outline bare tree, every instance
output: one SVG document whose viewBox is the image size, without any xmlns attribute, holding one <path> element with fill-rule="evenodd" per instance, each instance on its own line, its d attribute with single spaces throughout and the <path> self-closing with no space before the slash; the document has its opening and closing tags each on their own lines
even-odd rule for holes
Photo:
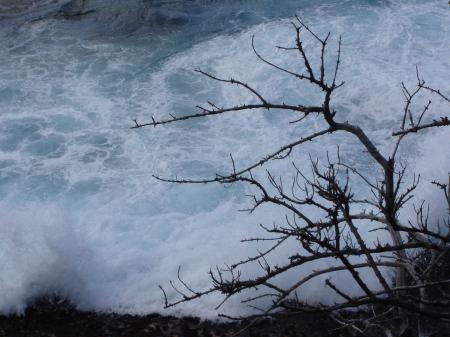
<svg viewBox="0 0 450 337">
<path fill-rule="evenodd" d="M 367 329 L 380 328 L 388 336 L 400 335 L 400 331 L 408 326 L 408 320 L 418 322 L 418 335 L 426 336 L 425 317 L 445 321 L 450 319 L 450 273 L 441 272 L 449 260 L 450 220 L 429 224 L 427 206 L 423 203 L 416 207 L 416 218 L 405 223 L 400 220 L 399 211 L 410 200 L 419 184 L 420 176 L 414 177 L 406 187 L 407 166 L 395 160 L 399 147 L 405 138 L 422 130 L 450 125 L 448 114 L 433 120 L 426 119 L 431 100 L 422 109 L 412 108 L 419 94 L 434 96 L 445 103 L 450 103 L 450 98 L 439 90 L 427 85 L 416 68 L 417 83 L 411 89 L 402 83 L 405 104 L 400 125 L 392 134 L 393 152 L 384 154 L 359 126 L 348 122 L 339 122 L 336 118 L 338 112 L 331 108 L 332 95 L 345 83 L 338 80 L 341 57 L 341 37 L 337 42 L 337 52 L 334 56 L 333 69 L 326 69 L 326 54 L 330 33 L 321 38 L 297 17 L 292 24 L 295 32 L 295 46 L 277 48 L 298 52 L 304 73 L 289 70 L 266 59 L 258 52 L 252 39 L 253 51 L 261 62 L 301 81 L 306 81 L 322 91 L 322 101 L 316 105 L 289 104 L 272 102 L 247 83 L 234 79 L 225 79 L 198 69 L 197 72 L 214 81 L 236 85 L 254 95 L 258 102 L 227 107 L 220 107 L 208 101 L 208 107 L 198 106 L 197 113 L 158 121 L 153 118 L 147 123 L 135 122 L 134 128 L 171 124 L 194 118 L 203 118 L 245 110 L 288 110 L 299 114 L 299 118 L 292 123 L 300 123 L 307 118 L 324 119 L 326 127 L 321 130 L 304 135 L 244 168 L 238 168 L 231 155 L 231 173 L 201 180 L 156 178 L 161 181 L 180 184 L 194 184 L 217 183 L 227 185 L 237 183 L 250 184 L 255 192 L 251 196 L 250 213 L 265 203 L 276 205 L 287 212 L 282 225 L 260 226 L 269 236 L 250 238 L 242 241 L 273 242 L 268 249 L 225 268 L 217 268 L 209 273 L 212 283 L 209 289 L 198 291 L 192 288 L 178 275 L 178 284 L 170 282 L 172 289 L 181 297 L 170 303 L 165 289 L 160 287 L 164 294 L 166 308 L 216 292 L 222 293 L 224 298 L 219 307 L 232 296 L 247 290 L 259 289 L 242 302 L 251 305 L 261 298 L 271 298 L 271 306 L 261 309 L 255 317 L 287 315 L 315 312 L 326 312 L 342 326 L 364 334 Z M 322 163 L 311 158 L 311 175 L 306 175 L 303 169 L 293 164 L 294 178 L 289 182 L 267 170 L 267 179 L 256 179 L 252 172 L 272 160 L 287 158 L 293 150 L 305 143 L 336 132 L 351 134 L 365 149 L 381 173 L 379 177 L 367 176 L 353 165 L 346 164 L 339 154 Z M 349 295 L 329 278 L 324 283 L 342 299 L 337 304 L 307 303 L 296 297 L 298 289 L 320 275 L 331 275 L 340 271 L 347 271 L 360 289 L 360 296 Z M 315 264 L 328 259 L 335 259 L 332 266 L 316 269 L 299 279 L 292 279 L 290 285 L 281 287 L 275 279 L 279 276 L 302 266 Z M 297 254 L 287 257 L 284 265 L 271 265 L 266 258 L 291 238 L 302 245 Z M 320 48 L 318 69 L 314 69 L 303 43 L 303 34 L 310 35 Z M 361 230 L 371 221 L 377 231 L 387 233 L 390 239 L 373 243 L 365 240 Z M 261 274 L 252 278 L 244 278 L 240 271 L 243 266 L 257 262 L 261 267 Z M 351 190 L 351 181 L 360 179 L 372 197 L 359 197 Z M 377 280 L 377 289 L 369 285 L 360 274 L 362 270 L 369 270 Z M 439 182 L 433 182 L 441 191 L 450 208 L 449 186 Z M 362 316 L 345 312 L 350 308 L 360 308 L 366 313 Z M 319 220 L 312 219 L 309 215 L 312 208 L 324 216 Z M 387 270 L 393 270 L 394 278 L 390 277 Z"/>
</svg>

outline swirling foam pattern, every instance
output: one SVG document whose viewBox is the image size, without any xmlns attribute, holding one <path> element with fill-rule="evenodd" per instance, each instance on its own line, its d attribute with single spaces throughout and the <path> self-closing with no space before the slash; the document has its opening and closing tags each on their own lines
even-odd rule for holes
<svg viewBox="0 0 450 337">
<path fill-rule="evenodd" d="M 236 163 L 245 165 L 321 124 L 313 118 L 304 125 L 288 126 L 287 122 L 296 116 L 278 112 L 240 113 L 153 129 L 129 130 L 133 117 L 142 120 L 189 113 L 196 104 L 212 100 L 222 105 L 253 100 L 245 92 L 207 81 L 191 71 L 198 66 L 217 74 L 244 79 L 274 100 L 301 103 L 320 102 L 316 91 L 258 62 L 250 48 L 251 35 L 256 35 L 256 44 L 261 53 L 285 66 L 299 69 L 299 61 L 293 54 L 276 51 L 273 46 L 290 44 L 293 36 L 288 18 L 297 12 L 321 34 L 331 30 L 333 38 L 343 34 L 343 60 L 341 78 L 347 82 L 335 97 L 334 104 L 341 119 L 359 122 L 383 150 L 389 149 L 387 138 L 399 120 L 403 102 L 399 82 L 414 83 L 414 68 L 417 64 L 429 83 L 448 91 L 450 63 L 450 13 L 445 1 L 320 1 L 190 1 L 86 1 L 90 14 L 66 17 L 57 14 L 67 1 L 0 1 L 0 215 L 0 312 L 20 311 L 33 296 L 55 292 L 68 296 L 80 307 L 100 310 L 141 313 L 161 310 L 161 298 L 157 285 L 175 276 L 178 265 L 182 264 L 187 279 L 200 288 L 208 285 L 206 270 L 217 263 L 234 261 L 255 251 L 255 247 L 239 244 L 240 238 L 258 233 L 257 223 L 264 221 L 271 223 L 280 215 L 278 210 L 265 208 L 251 216 L 237 211 L 245 200 L 245 186 L 172 186 L 155 181 L 150 175 L 200 177 L 230 170 L 229 153 L 233 153 Z M 445 205 L 435 198 L 425 181 L 445 178 L 450 165 L 448 129 L 428 132 L 424 142 L 410 141 L 400 155 L 424 175 L 423 197 L 432 197 L 434 214 L 445 215 Z M 307 146 L 292 155 L 299 165 L 306 165 L 307 152 L 322 157 L 324 149 L 340 144 L 343 155 L 369 174 L 374 169 L 352 138 L 339 135 Z M 181 313 L 216 315 L 209 309 L 218 299 L 213 296 L 179 308 Z M 318 281 L 301 294 L 310 299 L 329 298 Z M 270 166 L 285 176 L 291 174 L 288 163 L 276 162 Z M 232 300 L 227 312 L 242 313 L 244 309 Z M 441 106 L 437 99 L 430 114 L 438 113 Z M 345 275 L 338 275 L 338 281 L 349 282 Z M 274 260 L 284 263 L 281 252 Z M 337 46 L 331 42 L 330 54 Z"/>
</svg>

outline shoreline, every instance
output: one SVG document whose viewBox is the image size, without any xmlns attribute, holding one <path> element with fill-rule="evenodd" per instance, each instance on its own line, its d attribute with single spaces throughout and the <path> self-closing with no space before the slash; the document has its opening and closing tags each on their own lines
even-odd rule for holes
<svg viewBox="0 0 450 337">
<path fill-rule="evenodd" d="M 26 309 L 23 315 L 0 315 L 0 337 L 7 337 L 145 337 L 228 337 L 233 335 L 251 337 L 346 337 L 351 335 L 345 332 L 329 331 L 337 327 L 326 315 L 310 315 L 299 317 L 291 317 L 272 319 L 263 319 L 257 322 L 247 329 L 243 329 L 249 325 L 250 321 L 234 322 L 226 322 L 207 320 L 203 320 L 198 317 L 180 317 L 158 314 L 149 314 L 141 316 L 128 314 L 105 313 L 79 310 L 67 300 L 58 300 L 43 298 L 37 300 Z M 242 333 L 236 335 L 242 329 Z"/>
</svg>

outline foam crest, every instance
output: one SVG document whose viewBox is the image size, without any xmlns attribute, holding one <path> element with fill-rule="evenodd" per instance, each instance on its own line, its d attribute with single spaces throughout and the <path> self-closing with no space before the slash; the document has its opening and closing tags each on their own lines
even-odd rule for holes
<svg viewBox="0 0 450 337">
<path fill-rule="evenodd" d="M 151 178 L 151 173 L 165 176 L 203 177 L 231 171 L 230 152 L 240 168 L 323 124 L 313 118 L 300 125 L 287 126 L 296 114 L 277 111 L 236 113 L 203 120 L 194 120 L 163 128 L 130 130 L 132 118 L 144 120 L 191 113 L 195 105 L 210 100 L 222 106 L 255 101 L 255 97 L 235 88 L 211 82 L 193 72 L 196 66 L 221 76 L 245 80 L 271 99 L 298 104 L 320 104 L 320 92 L 258 62 L 251 49 L 251 37 L 255 35 L 255 44 L 261 54 L 293 70 L 301 69 L 297 55 L 274 50 L 275 45 L 287 45 L 293 42 L 293 32 L 288 20 L 271 20 L 297 11 L 321 34 L 331 29 L 334 37 L 343 34 L 343 60 L 341 78 L 347 82 L 333 100 L 341 119 L 359 123 L 386 153 L 391 146 L 387 138 L 399 122 L 402 106 L 400 82 L 415 83 L 415 64 L 419 65 L 423 76 L 432 86 L 448 89 L 449 54 L 450 14 L 442 2 L 330 1 L 319 7 L 308 2 L 286 1 L 274 8 L 273 1 L 262 2 L 259 18 L 215 13 L 215 7 L 197 1 L 198 17 L 192 16 L 190 26 L 174 24 L 154 33 L 124 25 L 119 35 L 104 38 L 102 34 L 84 36 L 72 34 L 78 30 L 99 32 L 94 22 L 81 30 L 79 22 L 40 21 L 23 26 L 13 35 L 5 35 L 8 47 L 0 51 L 0 150 L 0 266 L 0 312 L 20 311 L 33 296 L 56 291 L 70 297 L 80 308 L 137 313 L 161 311 L 161 295 L 157 287 L 175 276 L 180 264 L 188 281 L 200 288 L 208 287 L 208 268 L 222 262 L 232 263 L 255 252 L 256 246 L 239 244 L 239 239 L 259 234 L 258 222 L 271 223 L 283 217 L 280 210 L 268 207 L 251 216 L 237 211 L 246 200 L 243 196 L 248 190 L 243 186 L 177 186 L 160 183 Z M 444 215 L 445 206 L 426 182 L 436 179 L 445 179 L 450 162 L 442 145 L 448 143 L 449 129 L 411 139 L 401 150 L 401 155 L 414 171 L 422 172 L 425 177 L 419 198 L 430 198 L 435 215 Z M 334 134 L 293 153 L 293 159 L 305 168 L 309 152 L 321 158 L 338 143 L 345 159 L 369 174 L 377 172 L 352 137 Z M 178 308 L 174 312 L 215 316 L 209 309 L 219 302 L 216 296 Z M 302 291 L 304 299 L 335 300 L 318 279 Z M 292 175 L 290 162 L 276 161 L 268 167 L 287 177 Z M 272 261 L 282 264 L 286 255 L 298 248 L 293 241 L 284 247 Z M 220 21 L 218 32 L 199 23 L 206 14 Z M 238 303 L 238 297 L 225 308 L 236 314 L 249 312 Z M 440 102 L 435 100 L 429 118 L 442 112 Z M 348 275 L 338 274 L 335 279 L 342 284 L 351 284 Z M 243 271 L 249 275 L 257 272 L 256 266 Z M 288 282 L 294 275 L 287 275 L 278 282 Z M 135 31 L 125 39 L 121 33 Z M 405 218 L 412 214 L 409 207 L 404 213 Z M 308 50 L 314 48 L 311 41 L 307 41 Z M 330 55 L 337 46 L 330 44 Z"/>
</svg>

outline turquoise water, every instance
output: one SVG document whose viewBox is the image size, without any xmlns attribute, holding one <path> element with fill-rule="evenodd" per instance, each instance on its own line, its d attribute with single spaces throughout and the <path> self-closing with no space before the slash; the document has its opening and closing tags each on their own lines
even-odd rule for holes
<svg viewBox="0 0 450 337">
<path fill-rule="evenodd" d="M 179 264 L 183 265 L 190 280 L 201 288 L 208 285 L 206 274 L 211 264 L 234 261 L 255 251 L 255 247 L 239 244 L 242 237 L 258 233 L 257 224 L 262 221 L 270 223 L 278 217 L 278 210 L 264 209 L 252 216 L 237 212 L 244 200 L 244 186 L 172 186 L 155 181 L 150 175 L 200 177 L 230 170 L 229 153 L 243 166 L 312 129 L 320 127 L 320 123 L 312 120 L 303 126 L 286 124 L 296 116 L 268 112 L 234 114 L 215 119 L 193 121 L 165 128 L 130 130 L 134 117 L 143 120 L 190 113 L 197 104 L 212 100 L 220 104 L 232 104 L 253 99 L 245 93 L 207 81 L 193 72 L 197 66 L 223 76 L 245 79 L 273 100 L 301 103 L 317 103 L 318 92 L 257 62 L 250 45 L 252 34 L 261 53 L 281 64 L 298 69 L 298 60 L 294 55 L 277 51 L 274 46 L 292 43 L 293 34 L 288 20 L 296 13 L 322 34 L 331 31 L 332 37 L 343 36 L 343 63 L 341 77 L 347 83 L 333 102 L 341 119 L 359 122 L 383 150 L 389 149 L 388 136 L 398 123 L 402 107 L 400 82 L 415 83 L 414 66 L 419 65 L 424 77 L 437 87 L 449 90 L 450 48 L 450 10 L 443 1 L 219 1 L 85 1 L 85 10 L 95 9 L 94 13 L 67 19 L 58 14 L 66 1 L 36 1 L 33 8 L 28 2 L 0 1 L 0 231 L 0 312 L 19 311 L 35 295 L 57 292 L 66 295 L 82 308 L 140 313 L 162 310 L 158 285 L 175 276 Z M 428 132 L 426 142 L 410 142 L 402 151 L 402 157 L 429 180 L 446 176 L 450 158 L 442 147 L 450 138 L 447 130 Z M 312 144 L 294 154 L 294 159 L 303 164 L 308 152 L 323 156 L 323 149 L 339 143 L 343 154 L 364 170 L 373 174 L 373 166 L 350 137 L 339 136 Z M 213 297 L 178 310 L 210 316 L 208 310 L 218 299 Z M 305 291 L 310 296 L 326 296 L 319 285 L 313 285 Z M 291 172 L 289 166 L 278 162 L 271 166 L 287 176 Z M 445 211 L 445 205 L 437 201 L 433 205 L 438 215 Z M 430 114 L 439 113 L 440 105 L 437 101 Z M 422 195 L 435 197 L 426 185 Z M 239 311 L 237 303 L 231 302 L 229 309 Z M 329 53 L 337 48 L 334 40 Z"/>
</svg>

